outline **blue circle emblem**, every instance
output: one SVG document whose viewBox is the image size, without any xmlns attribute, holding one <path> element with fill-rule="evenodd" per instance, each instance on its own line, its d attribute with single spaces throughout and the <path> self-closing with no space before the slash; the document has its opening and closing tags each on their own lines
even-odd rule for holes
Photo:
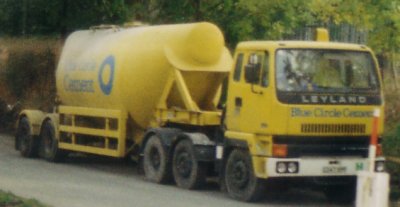
<svg viewBox="0 0 400 207">
<path fill-rule="evenodd" d="M 99 84 L 102 91 L 105 95 L 109 95 L 111 92 L 113 86 L 114 76 L 115 64 L 115 60 L 114 56 L 110 55 L 103 61 L 100 67 L 98 78 Z M 104 71 L 106 68 L 106 66 L 109 66 L 110 70 L 110 77 L 108 81 L 109 82 L 104 83 L 103 80 L 103 75 Z"/>
</svg>

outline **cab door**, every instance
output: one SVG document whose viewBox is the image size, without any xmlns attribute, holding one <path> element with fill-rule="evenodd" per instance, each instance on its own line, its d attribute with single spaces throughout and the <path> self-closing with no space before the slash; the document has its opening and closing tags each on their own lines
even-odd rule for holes
<svg viewBox="0 0 400 207">
<path fill-rule="evenodd" d="M 253 133 L 267 133 L 268 129 L 268 121 L 271 108 L 267 105 L 271 103 L 272 95 L 271 97 L 272 91 L 270 85 L 271 81 L 270 72 L 270 57 L 268 52 L 264 51 L 238 51 L 235 55 L 235 59 L 236 61 L 233 73 L 231 75 L 229 83 L 227 104 L 226 119 L 225 123 L 228 130 L 231 131 Z"/>
</svg>

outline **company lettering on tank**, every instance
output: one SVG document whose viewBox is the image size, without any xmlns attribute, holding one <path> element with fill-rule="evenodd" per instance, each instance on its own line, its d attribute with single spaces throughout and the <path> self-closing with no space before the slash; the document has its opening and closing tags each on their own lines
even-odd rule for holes
<svg viewBox="0 0 400 207">
<path fill-rule="evenodd" d="M 80 92 L 93 93 L 95 92 L 94 87 L 94 82 L 92 79 L 76 78 L 75 77 L 75 73 L 80 71 L 89 72 L 94 71 L 96 67 L 96 65 L 95 61 L 91 61 L 78 62 L 70 60 L 67 60 L 65 66 L 64 65 L 64 70 L 68 72 L 64 77 L 63 82 L 64 87 L 66 91 L 71 92 Z"/>
<path fill-rule="evenodd" d="M 73 92 L 87 92 L 92 93 L 94 92 L 93 81 L 94 80 L 86 80 L 74 79 L 70 79 L 68 75 L 67 74 L 64 78 L 64 89 L 65 87 L 66 91 Z"/>
</svg>

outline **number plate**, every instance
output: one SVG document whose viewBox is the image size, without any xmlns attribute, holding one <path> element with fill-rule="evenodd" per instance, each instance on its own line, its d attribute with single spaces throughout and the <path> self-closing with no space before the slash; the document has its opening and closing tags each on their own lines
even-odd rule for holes
<svg viewBox="0 0 400 207">
<path fill-rule="evenodd" d="M 327 167 L 323 167 L 322 171 L 324 171 L 322 172 L 326 174 L 330 174 L 345 173 L 347 170 L 348 169 L 344 166 L 325 166 Z"/>
</svg>

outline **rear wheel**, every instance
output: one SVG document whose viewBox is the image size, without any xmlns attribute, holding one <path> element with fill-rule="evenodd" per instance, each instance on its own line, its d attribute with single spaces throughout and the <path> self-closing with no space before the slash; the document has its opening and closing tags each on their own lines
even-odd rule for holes
<svg viewBox="0 0 400 207">
<path fill-rule="evenodd" d="M 144 150 L 143 166 L 146 179 L 153 182 L 158 183 L 165 183 L 171 180 L 171 166 L 168 160 L 167 153 L 162 144 L 161 140 L 156 135 L 152 135 L 149 139 L 146 144 Z"/>
<path fill-rule="evenodd" d="M 56 138 L 55 133 L 55 129 L 53 123 L 49 120 L 45 121 L 42 127 L 41 136 L 40 134 L 41 139 L 40 154 L 43 158 L 50 162 L 58 162 L 63 161 L 66 156 L 66 152 L 58 148 L 58 141 Z"/>
<path fill-rule="evenodd" d="M 15 145 L 16 149 L 20 151 L 21 155 L 24 157 L 36 157 L 38 154 L 38 140 L 34 138 L 34 137 L 31 132 L 30 125 L 28 118 L 24 117 L 22 117 L 19 122 L 16 134 L 15 141 Z"/>
<path fill-rule="evenodd" d="M 225 182 L 227 190 L 229 196 L 237 200 L 244 201 L 255 201 L 259 200 L 264 192 L 265 184 L 263 180 L 259 179 L 255 176 L 249 152 L 242 150 L 236 149 L 231 152 L 229 156 L 226 164 L 225 175 Z"/>
<path fill-rule="evenodd" d="M 177 186 L 186 189 L 195 189 L 201 187 L 205 183 L 206 175 L 206 167 L 205 163 L 201 163 L 197 161 L 196 156 L 195 158 L 193 143 L 189 140 L 184 140 L 179 142 L 176 147 L 174 151 L 173 160 L 173 175 Z"/>
</svg>

